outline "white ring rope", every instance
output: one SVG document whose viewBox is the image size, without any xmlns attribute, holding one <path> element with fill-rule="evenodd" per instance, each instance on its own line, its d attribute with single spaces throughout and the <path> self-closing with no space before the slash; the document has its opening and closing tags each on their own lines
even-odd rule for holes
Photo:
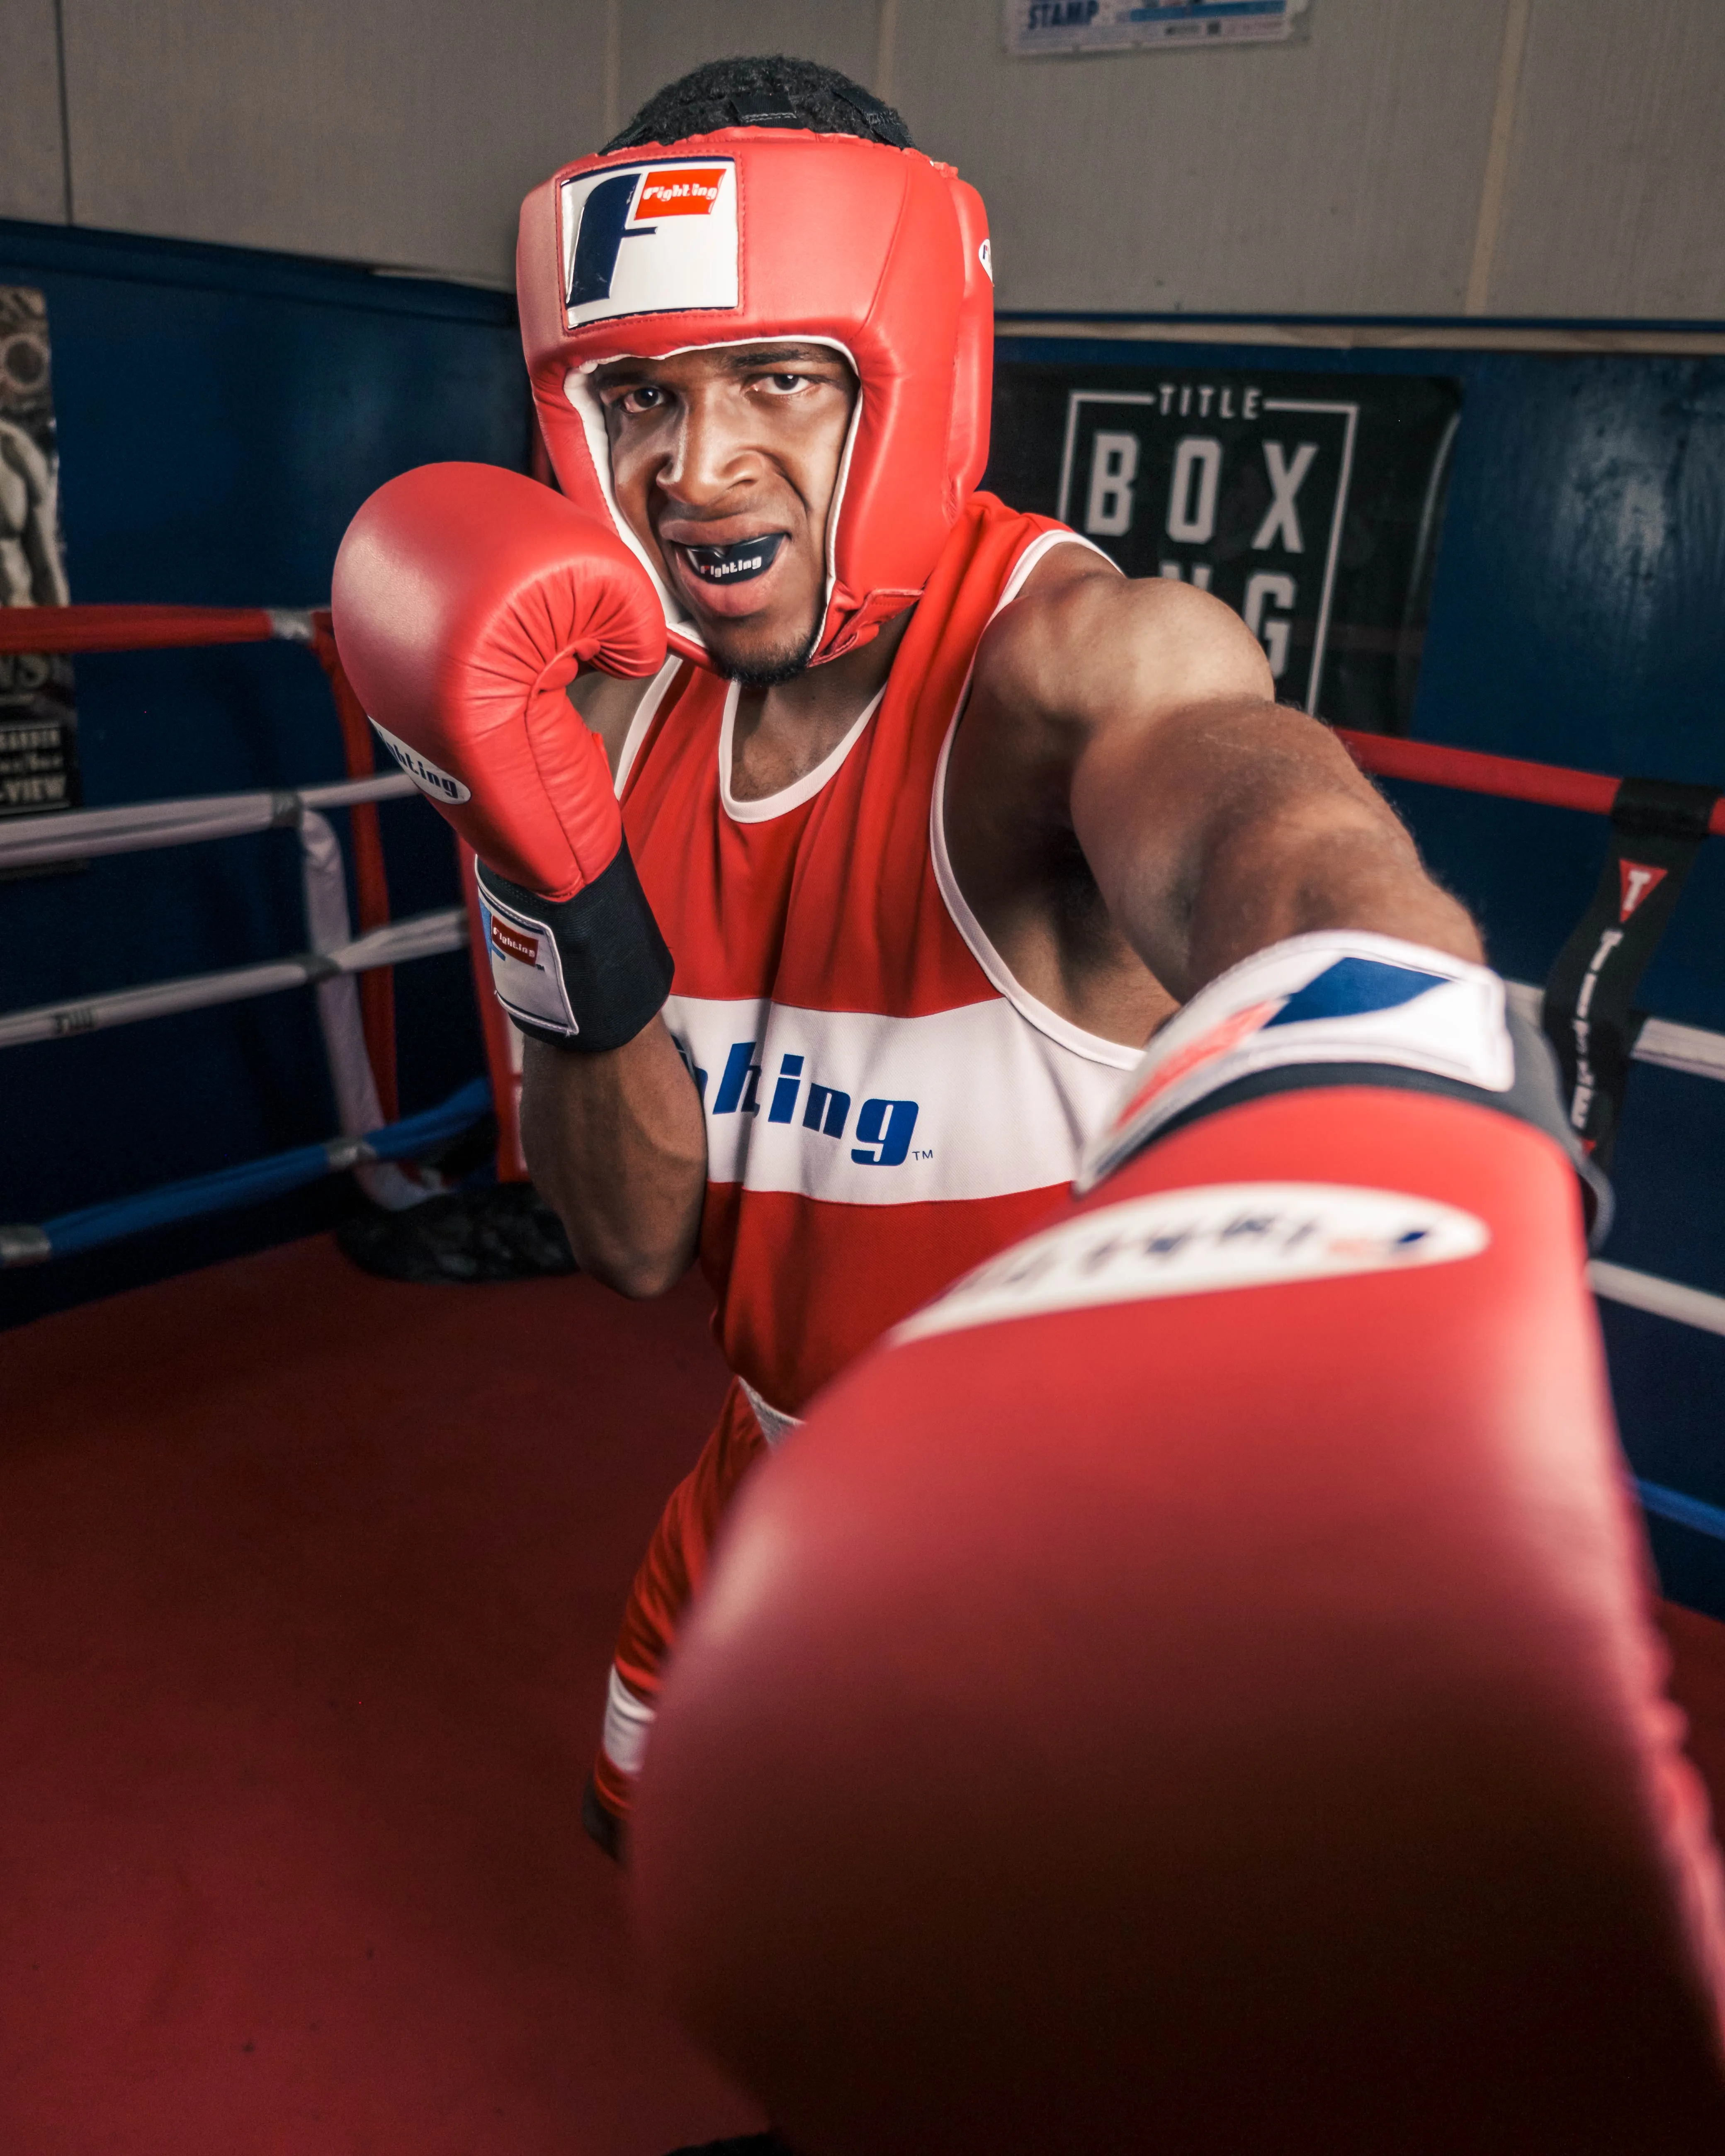
<svg viewBox="0 0 1725 2156">
<path fill-rule="evenodd" d="M 1725 1337 L 1725 1297 L 1603 1260 L 1593 1260 L 1589 1266 L 1589 1283 L 1597 1296 L 1699 1329 Z"/>
<path fill-rule="evenodd" d="M 303 788 L 134 803 L 116 808 L 60 812 L 0 825 L 0 870 L 39 866 L 248 834 L 296 824 L 305 812 L 403 797 L 417 790 L 404 773 L 394 773 Z"/>
<path fill-rule="evenodd" d="M 64 1004 L 39 1006 L 0 1017 L 0 1046 L 10 1046 L 87 1033 L 157 1016 L 219 1005 L 461 948 L 467 935 L 464 908 L 456 906 L 390 923 L 339 947 L 322 952 L 311 951 L 247 967 L 158 982 Z"/>
<path fill-rule="evenodd" d="M 157 983 L 0 1016 L 0 1047 L 81 1033 L 180 1011 L 212 1007 L 315 982 L 319 1018 L 341 1132 L 354 1136 L 377 1129 L 384 1121 L 367 1047 L 354 973 L 459 947 L 465 937 L 464 915 L 458 908 L 392 924 L 356 942 L 352 937 L 341 851 L 323 809 L 404 797 L 415 790 L 405 773 L 392 773 L 304 788 L 178 799 L 61 814 L 0 828 L 0 869 L 40 866 L 289 828 L 296 830 L 300 850 L 308 952 L 287 960 Z M 394 1163 L 362 1163 L 357 1156 L 355 1174 L 369 1197 L 388 1209 L 404 1209 L 429 1194 L 426 1186 Z"/>
<path fill-rule="evenodd" d="M 1725 1034 L 1650 1017 L 1645 1022 L 1632 1052 L 1633 1060 L 1707 1078 L 1725 1081 Z M 1532 984 L 1515 981 L 1506 981 L 1509 999 L 1519 1014 L 1537 1027 L 1542 1023 L 1543 991 Z"/>
<path fill-rule="evenodd" d="M 287 959 L 166 981 L 0 1015 L 0 1048 L 64 1037 L 192 1009 L 220 1006 L 313 983 L 341 1133 L 350 1138 L 379 1127 L 383 1120 L 363 1034 L 356 981 L 359 972 L 460 949 L 468 936 L 464 909 L 454 906 L 392 923 L 353 940 L 340 846 L 322 809 L 403 797 L 415 790 L 405 774 L 390 773 L 309 787 L 130 804 L 117 808 L 68 812 L 0 828 L 0 870 L 44 865 L 292 827 L 300 840 L 308 950 Z M 1725 1337 L 1725 1297 L 1599 1260 L 1589 1267 L 1594 1291 L 1608 1299 Z M 1650 1017 L 1633 1050 L 1635 1060 L 1712 1080 L 1725 1080 L 1725 1034 Z M 400 1210 L 428 1193 L 393 1163 L 367 1163 L 356 1150 L 354 1170 L 374 1202 Z M 1532 1023 L 1539 1023 L 1543 997 L 1534 984 L 1507 982 L 1511 1003 Z"/>
</svg>

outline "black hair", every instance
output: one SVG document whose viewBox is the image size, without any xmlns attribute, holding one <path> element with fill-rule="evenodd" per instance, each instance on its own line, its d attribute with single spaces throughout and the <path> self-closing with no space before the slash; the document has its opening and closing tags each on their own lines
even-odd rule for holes
<svg viewBox="0 0 1725 2156">
<path fill-rule="evenodd" d="M 903 150 L 915 146 L 900 114 L 834 69 L 782 55 L 739 57 L 708 62 L 662 89 L 644 105 L 624 130 L 604 146 L 604 153 L 649 145 L 670 145 L 689 137 L 735 126 L 785 128 L 858 136 Z"/>
</svg>

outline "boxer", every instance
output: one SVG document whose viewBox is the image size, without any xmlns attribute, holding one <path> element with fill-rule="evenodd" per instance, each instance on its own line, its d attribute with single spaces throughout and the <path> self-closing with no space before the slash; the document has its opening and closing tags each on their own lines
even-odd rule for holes
<svg viewBox="0 0 1725 2156">
<path fill-rule="evenodd" d="M 1406 832 L 1321 723 L 1276 705 L 1266 653 L 1233 611 L 1189 585 L 1127 579 L 1077 534 L 976 490 L 987 455 L 992 311 L 987 220 L 975 192 L 912 147 L 901 119 L 844 78 L 797 62 L 716 63 L 665 90 L 608 149 L 563 167 L 523 205 L 517 267 L 524 350 L 561 495 L 484 466 L 432 466 L 391 482 L 355 518 L 336 565 L 334 618 L 343 660 L 385 743 L 478 852 L 496 991 L 526 1035 L 522 1127 L 531 1166 L 588 1271 L 631 1296 L 662 1292 L 700 1256 L 734 1382 L 706 1450 L 671 1501 L 633 1588 L 616 1657 L 588 1822 L 614 1847 L 648 1741 L 664 1658 L 731 1493 L 819 1389 L 897 1321 L 1047 1212 L 1154 1029 L 1226 969 L 1283 938 L 1335 929 L 1378 933 L 1476 963 L 1472 923 L 1425 872 Z"/>
</svg>

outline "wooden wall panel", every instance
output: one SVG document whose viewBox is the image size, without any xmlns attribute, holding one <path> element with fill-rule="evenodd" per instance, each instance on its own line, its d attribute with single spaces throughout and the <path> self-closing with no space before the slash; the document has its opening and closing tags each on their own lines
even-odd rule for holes
<svg viewBox="0 0 1725 2156">
<path fill-rule="evenodd" d="M 343 258 L 501 283 L 508 279 L 520 198 L 554 166 L 597 141 L 602 117 L 605 0 L 289 0 L 271 8 L 228 5 L 228 0 L 64 0 L 74 170 L 79 222 L 95 226 Z"/>
<path fill-rule="evenodd" d="M 53 0 L 7 0 L 4 29 L 3 131 L 0 131 L 0 216 L 44 222 L 63 222 L 65 215 L 59 71 Z"/>
<path fill-rule="evenodd" d="M 919 142 L 955 162 L 989 203 L 1003 307 L 1104 311 L 1442 313 L 1460 310 L 1471 255 L 1506 0 L 1314 0 L 1311 41 L 1293 46 L 1020 59 L 1000 49 L 998 0 L 953 0 L 940 8 L 903 11 L 895 79 Z"/>
<path fill-rule="evenodd" d="M 1717 0 L 1640 0 L 1630 9 L 1608 0 L 1533 0 L 1518 99 L 1503 226 L 1488 305 L 1492 314 L 1713 320 L 1725 314 L 1725 8 Z"/>
<path fill-rule="evenodd" d="M 999 0 L 661 0 L 651 10 L 603 0 L 280 0 L 267 9 L 209 0 L 64 0 L 75 220 L 81 224 L 323 254 L 495 284 L 507 282 L 518 198 L 557 162 L 592 146 L 660 85 L 708 57 L 781 49 L 833 64 L 898 102 L 923 146 L 956 162 L 990 202 L 1004 306 L 1079 312 L 1448 315 L 1472 311 L 1517 316 L 1695 318 L 1725 313 L 1725 5 L 1713 0 L 1312 0 L 1310 38 L 1293 46 L 1014 60 L 1002 49 Z M 52 0 L 11 0 L 8 147 L 0 173 L 0 213 L 54 220 L 64 213 Z M 1495 114 L 1502 187 L 1486 187 Z"/>
</svg>

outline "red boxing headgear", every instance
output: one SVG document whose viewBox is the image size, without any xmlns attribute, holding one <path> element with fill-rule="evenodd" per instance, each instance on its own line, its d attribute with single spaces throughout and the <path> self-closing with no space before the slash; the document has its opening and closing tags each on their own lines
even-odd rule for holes
<svg viewBox="0 0 1725 2156">
<path fill-rule="evenodd" d="M 986 464 L 991 391 L 993 290 L 985 212 L 975 191 L 921 153 L 845 136 L 742 126 L 680 141 L 661 153 L 634 149 L 577 160 L 528 196 L 522 208 L 516 267 L 523 343 L 542 429 L 561 486 L 571 501 L 609 521 L 647 568 L 664 604 L 671 648 L 702 661 L 706 648 L 614 502 L 603 411 L 589 378 L 593 367 L 612 359 L 772 339 L 824 342 L 848 356 L 860 384 L 827 531 L 827 604 L 812 656 L 815 664 L 856 647 L 920 595 L 947 536 Z"/>
</svg>

